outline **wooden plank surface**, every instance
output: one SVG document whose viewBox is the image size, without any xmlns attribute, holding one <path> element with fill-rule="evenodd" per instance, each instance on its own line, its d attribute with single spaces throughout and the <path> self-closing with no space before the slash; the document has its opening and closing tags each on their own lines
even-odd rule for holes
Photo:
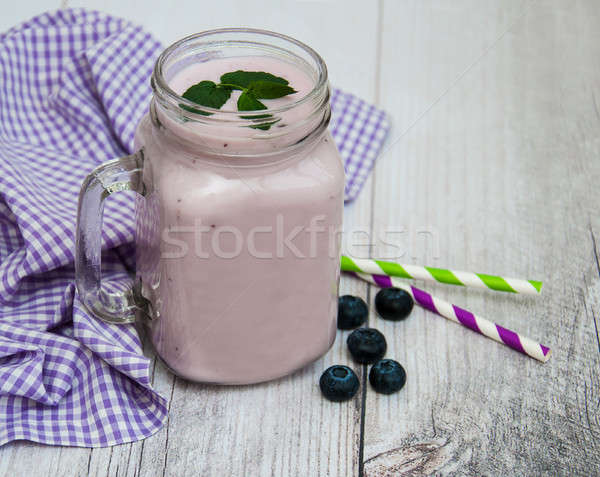
<svg viewBox="0 0 600 477">
<path fill-rule="evenodd" d="M 597 231 L 599 160 L 599 118 L 593 102 L 600 75 L 598 61 L 600 30 L 594 26 L 600 12 L 598 2 L 488 2 L 401 2 L 385 1 L 380 82 L 386 109 L 403 112 L 396 120 L 389 152 L 377 162 L 373 222 L 380 232 L 391 226 L 431 228 L 440 246 L 438 251 L 431 244 L 412 250 L 415 262 L 546 280 L 542 297 L 518 297 L 427 285 L 428 290 L 532 337 L 543 339 L 555 354 L 545 366 L 420 309 L 401 325 L 376 321 L 391 343 L 390 353 L 407 366 L 408 384 L 397 400 L 367 392 L 364 444 L 364 476 L 413 475 L 597 475 L 600 470 L 599 380 L 600 358 L 596 325 L 598 273 L 592 235 Z M 407 73 L 398 78 L 397 64 L 408 63 Z M 395 207 L 389 206 L 393 190 Z"/>
<path fill-rule="evenodd" d="M 316 384 L 321 371 L 332 362 L 350 364 L 342 332 L 328 356 L 290 377 L 259 386 L 224 388 L 192 384 L 173 377 L 157 362 L 153 380 L 159 392 L 171 398 L 169 424 L 146 441 L 103 449 L 55 448 L 20 442 L 0 447 L 0 475 L 223 476 L 276 476 L 559 475 L 600 476 L 600 218 L 597 213 L 600 200 L 600 3 L 593 0 L 574 1 L 474 0 L 447 1 L 387 0 L 376 2 L 325 0 L 250 2 L 222 1 L 217 8 L 201 9 L 201 1 L 179 1 L 175 10 L 168 2 L 70 1 L 68 5 L 98 8 L 142 23 L 166 43 L 193 31 L 229 25 L 257 26 L 288 33 L 314 46 L 327 60 L 333 83 L 384 107 L 394 120 L 386 151 L 356 203 L 346 207 L 344 246 L 349 253 L 545 280 L 543 296 L 531 298 L 428 285 L 423 288 L 549 345 L 554 355 L 545 366 L 418 308 L 404 323 L 389 324 L 371 314 L 370 323 L 388 337 L 389 356 L 398 359 L 409 373 L 406 389 L 392 397 L 378 396 L 366 384 L 365 368 L 355 366 L 363 382 L 360 394 L 348 404 L 330 404 L 321 398 Z M 340 292 L 361 295 L 371 302 L 377 290 L 345 277 Z M 2 29 L 35 13 L 30 5 L 17 5 L 0 23 Z M 56 2 L 37 1 L 40 12 Z"/>
</svg>

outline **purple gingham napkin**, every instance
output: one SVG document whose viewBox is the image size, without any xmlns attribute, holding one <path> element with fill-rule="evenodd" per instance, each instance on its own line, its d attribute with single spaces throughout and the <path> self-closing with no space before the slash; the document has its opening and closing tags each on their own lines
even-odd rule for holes
<svg viewBox="0 0 600 477">
<path fill-rule="evenodd" d="M 77 198 L 80 185 L 86 174 L 99 163 L 132 152 L 135 126 L 147 109 L 150 96 L 149 79 L 153 64 L 162 47 L 152 36 L 125 20 L 90 11 L 75 9 L 46 13 L 0 35 L 0 445 L 19 438 L 54 445 L 105 446 L 142 439 L 159 430 L 167 418 L 166 400 L 151 389 L 149 360 L 143 354 L 139 336 L 132 325 L 111 325 L 90 317 L 81 306 L 74 284 L 73 252 Z M 383 112 L 353 96 L 333 90 L 331 129 L 345 162 L 347 173 L 346 200 L 352 200 L 361 188 L 389 128 Z M 121 194 L 110 198 L 105 213 L 103 240 L 103 274 L 109 286 L 122 287 L 133 267 L 131 246 L 133 231 L 131 198 Z"/>
</svg>

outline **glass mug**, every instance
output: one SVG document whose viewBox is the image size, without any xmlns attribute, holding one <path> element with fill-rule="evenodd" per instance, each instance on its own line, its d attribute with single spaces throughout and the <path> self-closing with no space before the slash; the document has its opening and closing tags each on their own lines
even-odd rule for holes
<svg viewBox="0 0 600 477">
<path fill-rule="evenodd" d="M 245 384 L 269 380 L 291 373 L 323 355 L 335 340 L 344 185 L 344 170 L 337 150 L 327 127 L 330 119 L 329 90 L 326 65 L 315 51 L 293 38 L 262 30 L 224 29 L 194 34 L 170 46 L 158 57 L 151 80 L 153 95 L 147 115 L 139 123 L 135 137 L 137 153 L 99 165 L 85 180 L 80 193 L 76 239 L 76 284 L 81 301 L 94 316 L 112 323 L 144 322 L 156 353 L 175 374 L 190 380 L 222 384 Z M 258 112 L 212 109 L 188 101 L 174 91 L 170 84 L 186 67 L 213 61 L 256 66 L 303 74 L 308 86 L 304 95 L 289 96 L 283 105 Z M 101 286 L 100 257 L 103 202 L 113 192 L 135 190 L 136 273 L 130 290 L 110 293 Z"/>
</svg>

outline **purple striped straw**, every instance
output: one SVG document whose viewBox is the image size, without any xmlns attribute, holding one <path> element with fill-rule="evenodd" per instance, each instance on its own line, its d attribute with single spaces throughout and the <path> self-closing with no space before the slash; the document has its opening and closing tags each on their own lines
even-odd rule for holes
<svg viewBox="0 0 600 477">
<path fill-rule="evenodd" d="M 443 317 L 469 328 L 474 331 L 542 362 L 547 362 L 551 354 L 551 350 L 547 347 L 519 334 L 505 328 L 479 316 L 475 315 L 467 310 L 435 297 L 420 289 L 405 283 L 396 278 L 385 275 L 376 275 L 351 272 L 355 276 L 383 288 L 394 287 L 402 289 L 409 293 L 417 304 Z"/>
</svg>

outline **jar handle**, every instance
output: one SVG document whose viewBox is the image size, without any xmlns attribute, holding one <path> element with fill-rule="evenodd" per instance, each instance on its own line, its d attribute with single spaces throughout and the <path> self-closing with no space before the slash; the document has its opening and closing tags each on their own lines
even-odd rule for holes
<svg viewBox="0 0 600 477">
<path fill-rule="evenodd" d="M 98 318 L 111 323 L 130 323 L 135 321 L 135 313 L 138 306 L 133 286 L 124 291 L 108 292 L 101 288 L 101 264 L 102 224 L 105 199 L 112 194 L 121 191 L 132 190 L 141 195 L 146 194 L 142 178 L 143 150 L 130 155 L 104 163 L 92 171 L 84 180 L 79 195 L 76 233 L 75 266 L 76 285 L 80 300 L 89 312 Z"/>
</svg>

